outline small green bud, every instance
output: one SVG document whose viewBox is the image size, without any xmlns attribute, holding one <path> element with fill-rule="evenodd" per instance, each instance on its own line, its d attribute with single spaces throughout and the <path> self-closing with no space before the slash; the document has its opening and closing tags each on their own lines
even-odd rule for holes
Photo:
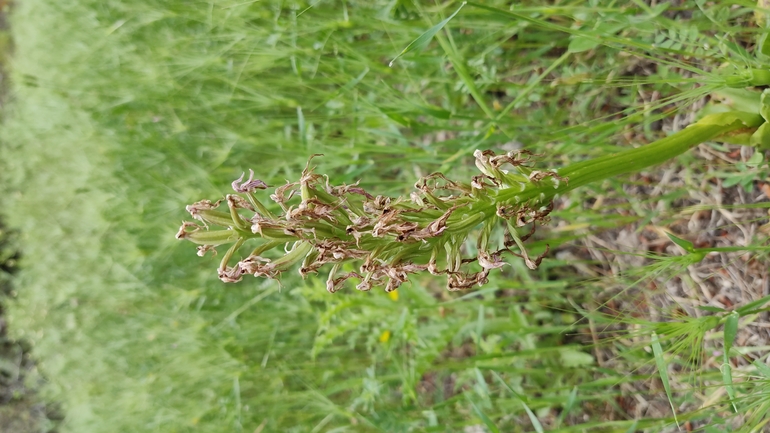
<svg viewBox="0 0 770 433">
<path fill-rule="evenodd" d="M 208 231 L 204 230 L 186 231 L 184 225 L 177 234 L 177 239 L 185 239 L 197 244 L 202 245 L 214 246 L 231 243 L 237 241 L 239 238 L 239 234 L 233 230 L 218 230 Z"/>
</svg>

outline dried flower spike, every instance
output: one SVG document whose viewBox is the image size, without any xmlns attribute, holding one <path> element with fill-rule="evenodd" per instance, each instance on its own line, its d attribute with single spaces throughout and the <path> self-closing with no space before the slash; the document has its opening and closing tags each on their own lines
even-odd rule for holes
<svg viewBox="0 0 770 433">
<path fill-rule="evenodd" d="M 350 278 L 358 279 L 357 290 L 368 290 L 378 285 L 391 292 L 408 281 L 410 275 L 428 271 L 434 275 L 446 275 L 448 290 L 462 290 L 486 283 L 490 271 L 504 267 L 503 253 L 509 252 L 524 259 L 529 267 L 538 264 L 542 257 L 531 261 L 522 244 L 546 218 L 552 207 L 550 201 L 526 200 L 519 203 L 495 203 L 495 194 L 512 187 L 522 192 L 527 186 L 535 188 L 546 178 L 562 180 L 555 173 L 534 171 L 527 166 L 532 155 L 525 152 L 496 155 L 491 151 L 476 151 L 476 163 L 483 173 L 467 184 L 449 179 L 444 174 L 434 173 L 421 179 L 409 199 L 372 195 L 357 184 L 332 186 L 325 177 L 315 174 L 309 162 L 298 181 L 278 187 L 269 198 L 284 211 L 274 216 L 259 200 L 254 193 L 268 187 L 249 170 L 249 178 L 243 183 L 244 174 L 231 184 L 235 192 L 216 202 L 204 200 L 187 207 L 192 217 L 203 223 L 202 227 L 187 221 L 176 236 L 200 244 L 197 254 L 216 253 L 215 246 L 227 243 L 235 243 L 221 261 L 218 273 L 223 282 L 238 282 L 245 274 L 276 279 L 285 271 L 297 264 L 303 277 L 329 266 L 327 289 L 334 293 Z M 248 241 L 256 248 L 232 266 L 228 263 Z M 491 243 L 489 234 L 497 227 L 507 239 L 518 241 Z M 476 241 L 476 254 L 469 256 L 480 223 L 484 223 L 483 238 Z M 516 230 L 525 225 L 531 225 L 528 234 L 520 237 Z M 222 201 L 227 203 L 228 213 L 218 210 Z M 345 266 L 358 270 L 339 273 Z M 208 225 L 221 227 L 217 231 Z"/>
<path fill-rule="evenodd" d="M 448 290 L 460 290 L 486 284 L 490 271 L 504 267 L 503 256 L 506 252 L 523 259 L 528 268 L 535 269 L 549 250 L 533 259 L 523 245 L 538 226 L 547 223 L 556 195 L 592 182 L 637 171 L 666 161 L 705 141 L 728 137 L 733 132 L 765 126 L 765 119 L 756 113 L 728 112 L 708 115 L 681 131 L 644 146 L 570 165 L 559 170 L 539 171 L 530 167 L 534 154 L 523 150 L 499 155 L 489 150 L 475 152 L 476 165 L 481 172 L 467 184 L 451 180 L 441 173 L 434 173 L 416 183 L 417 190 L 407 199 L 372 195 L 356 185 L 329 186 L 328 179 L 314 173 L 309 160 L 299 180 L 279 187 L 268 197 L 282 209 L 282 214 L 275 215 L 261 203 L 255 193 L 268 187 L 251 172 L 247 181 L 242 183 L 244 174 L 232 184 L 236 193 L 213 203 L 205 199 L 187 207 L 192 217 L 204 225 L 184 222 L 176 236 L 202 246 L 198 251 L 202 254 L 224 244 L 233 244 L 222 257 L 218 272 L 224 282 L 237 282 L 246 274 L 277 279 L 287 270 L 297 265 L 303 277 L 330 266 L 326 289 L 336 292 L 347 279 L 358 278 L 357 290 L 368 290 L 378 285 L 391 292 L 407 281 L 410 275 L 426 271 L 433 275 L 446 275 Z M 231 267 L 230 262 L 249 243 L 254 249 Z M 224 199 L 229 212 L 217 210 Z M 347 273 L 336 274 L 347 267 Z"/>
</svg>

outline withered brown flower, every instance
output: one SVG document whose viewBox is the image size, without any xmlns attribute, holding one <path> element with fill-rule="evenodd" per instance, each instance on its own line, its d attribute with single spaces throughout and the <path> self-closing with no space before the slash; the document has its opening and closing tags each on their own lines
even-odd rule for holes
<svg viewBox="0 0 770 433">
<path fill-rule="evenodd" d="M 329 184 L 328 178 L 314 173 L 309 161 L 298 181 L 279 186 L 269 197 L 283 212 L 275 215 L 260 200 L 255 193 L 268 187 L 266 183 L 254 177 L 254 172 L 249 169 L 249 178 L 243 183 L 244 174 L 232 183 L 235 193 L 225 197 L 229 212 L 217 211 L 221 201 L 202 200 L 187 207 L 188 212 L 204 226 L 185 221 L 176 236 L 199 243 L 198 254 L 216 253 L 216 246 L 226 243 L 233 244 L 224 256 L 218 269 L 219 278 L 225 282 L 239 282 L 245 274 L 276 279 L 296 264 L 303 278 L 330 266 L 326 285 L 329 292 L 338 291 L 348 279 L 358 279 L 357 289 L 365 291 L 379 285 L 391 292 L 410 280 L 408 276 L 426 272 L 446 276 L 448 290 L 462 290 L 485 284 L 491 271 L 504 268 L 503 254 L 508 253 L 523 258 L 527 266 L 535 269 L 544 255 L 531 259 L 522 243 L 534 233 L 536 226 L 546 222 L 553 205 L 545 194 L 528 194 L 530 198 L 499 202 L 495 197 L 501 190 L 549 187 L 548 181 L 567 182 L 553 172 L 533 170 L 527 166 L 533 155 L 523 151 L 497 155 L 491 151 L 476 151 L 476 164 L 482 172 L 468 183 L 455 181 L 440 173 L 432 173 L 414 184 L 417 190 L 407 199 L 370 194 L 357 184 L 336 186 Z M 256 242 L 256 248 L 233 266 L 228 263 L 247 242 Z M 501 227 L 505 237 L 502 242 L 490 241 L 490 234 L 494 227 Z M 340 272 L 344 265 L 357 267 L 357 271 Z M 529 225 L 529 231 L 520 235 L 517 230 Z M 476 253 L 469 247 L 476 237 Z M 213 231 L 209 225 L 222 227 Z M 479 232 L 481 222 L 485 228 Z"/>
</svg>

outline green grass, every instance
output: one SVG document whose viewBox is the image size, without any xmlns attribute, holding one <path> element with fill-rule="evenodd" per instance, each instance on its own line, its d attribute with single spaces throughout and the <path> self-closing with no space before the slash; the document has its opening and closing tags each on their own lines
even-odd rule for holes
<svg viewBox="0 0 770 433">
<path fill-rule="evenodd" d="M 480 290 L 453 294 L 428 275 L 400 288 L 397 301 L 380 292 L 327 294 L 323 279 L 286 277 L 281 284 L 249 278 L 237 285 L 222 285 L 214 273 L 216 259 L 196 257 L 192 247 L 173 238 L 188 203 L 227 194 L 231 181 L 250 168 L 272 186 L 297 178 L 311 153 L 325 154 L 313 162 L 336 183 L 357 181 L 380 194 L 405 195 L 419 176 L 440 170 L 462 180 L 474 175 L 473 150 L 506 148 L 514 139 L 540 155 L 538 165 L 558 167 L 666 136 L 657 122 L 680 112 L 745 66 L 760 67 L 750 47 L 757 35 L 751 1 L 649 9 L 644 2 L 522 2 L 512 13 L 502 0 L 466 5 L 427 46 L 387 64 L 421 34 L 453 13 L 460 5 L 394 1 L 250 2 L 126 1 L 30 2 L 19 2 L 13 13 L 12 103 L 5 112 L 0 169 L 6 218 L 21 234 L 22 259 L 16 299 L 9 307 L 12 332 L 30 343 L 47 383 L 46 397 L 62 403 L 63 431 L 279 431 L 474 431 L 537 431 L 536 419 L 549 431 L 657 431 L 675 428 L 667 393 L 681 423 L 743 423 L 745 431 L 767 422 L 768 375 L 757 365 L 740 361 L 733 370 L 736 398 L 721 395 L 723 373 L 710 366 L 693 366 L 675 331 L 694 325 L 662 310 L 658 317 L 634 317 L 628 302 L 615 317 L 605 307 L 611 298 L 656 296 L 647 281 L 688 277 L 679 258 L 657 255 L 615 276 L 590 279 L 568 267 L 576 262 L 553 257 L 534 272 L 515 260 Z M 548 233 L 550 247 L 578 245 L 586 235 L 633 222 L 679 228 L 683 193 L 710 179 L 742 174 L 741 168 L 686 155 L 677 170 L 689 182 L 653 199 L 628 192 L 626 179 L 613 179 L 576 190 L 553 218 L 578 227 Z M 702 328 L 684 342 L 702 338 L 710 351 L 722 347 L 721 328 Z M 741 245 L 766 265 L 766 237 L 759 233 Z M 656 407 L 637 419 L 628 407 L 638 397 Z M 743 329 L 763 312 L 746 312 L 738 326 Z M 734 358 L 765 361 L 763 351 Z M 653 331 L 658 334 L 661 352 L 649 348 Z M 655 91 L 661 98 L 642 103 Z"/>
</svg>

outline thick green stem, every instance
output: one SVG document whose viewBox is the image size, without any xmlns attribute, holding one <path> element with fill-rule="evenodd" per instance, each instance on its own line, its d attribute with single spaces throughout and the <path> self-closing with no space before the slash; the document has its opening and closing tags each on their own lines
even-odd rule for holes
<svg viewBox="0 0 770 433">
<path fill-rule="evenodd" d="M 670 136 L 644 146 L 574 164 L 561 169 L 556 173 L 563 178 L 567 178 L 569 182 L 561 182 L 556 188 L 547 179 L 520 192 L 508 189 L 500 191 L 496 198 L 498 202 L 521 202 L 534 199 L 549 200 L 555 196 L 584 185 L 612 177 L 640 171 L 671 159 L 704 142 L 715 139 L 723 135 L 745 129 L 755 129 L 765 121 L 757 114 L 738 112 L 730 112 L 706 116 L 698 122 Z"/>
</svg>

